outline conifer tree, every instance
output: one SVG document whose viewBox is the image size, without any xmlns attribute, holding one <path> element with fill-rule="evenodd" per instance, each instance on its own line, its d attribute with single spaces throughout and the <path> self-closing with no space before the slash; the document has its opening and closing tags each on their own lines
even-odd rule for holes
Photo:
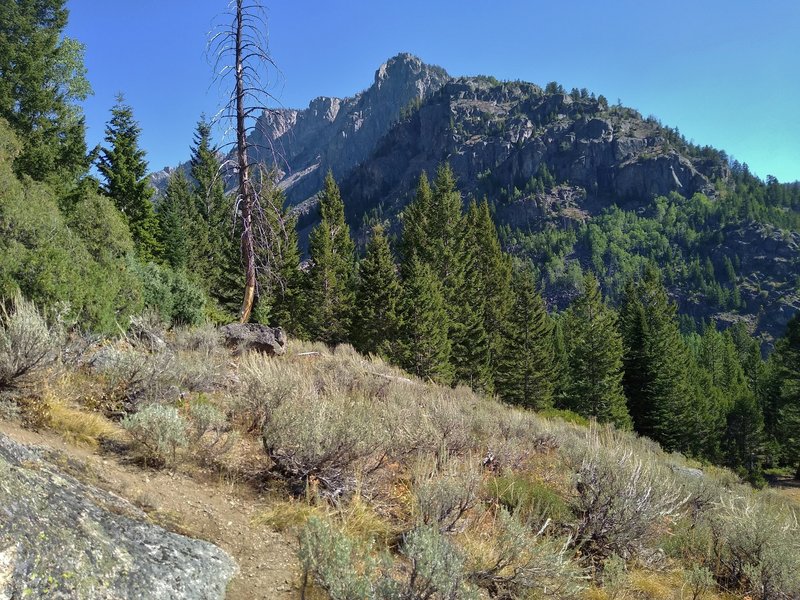
<svg viewBox="0 0 800 600">
<path fill-rule="evenodd" d="M 64 35 L 68 16 L 64 0 L 8 0 L 0 3 L 0 118 L 7 121 L 23 143 L 22 151 L 15 159 L 15 170 L 36 180 L 49 180 L 58 187 L 72 185 L 90 167 L 86 152 L 84 119 L 78 103 L 92 94 L 83 62 L 84 45 Z"/>
<path fill-rule="evenodd" d="M 307 274 L 305 305 L 306 311 L 306 329 L 312 338 L 331 344 L 346 342 L 350 332 L 354 298 L 355 250 L 344 215 L 344 205 L 337 185 L 331 172 L 327 173 L 320 197 L 319 206 L 321 221 L 311 233 L 309 243 L 311 265 Z"/>
<path fill-rule="evenodd" d="M 626 404 L 622 384 L 622 361 L 623 349 L 622 338 L 618 330 L 616 313 L 604 304 L 599 284 L 593 275 L 586 275 L 583 292 L 572 304 L 566 312 L 563 333 L 569 373 L 566 392 L 566 407 L 582 415 L 595 418 L 601 422 L 611 422 L 621 428 L 630 428 L 631 420 Z"/>
<path fill-rule="evenodd" d="M 413 255 L 407 266 L 407 274 L 403 283 L 403 294 L 400 311 L 401 324 L 397 354 L 400 365 L 410 372 L 422 378 L 428 378 L 443 384 L 451 383 L 453 376 L 453 370 L 450 360 L 450 343 L 447 333 L 447 318 L 441 284 L 428 265 Z"/>
<path fill-rule="evenodd" d="M 694 430 L 699 427 L 704 430 L 707 425 L 691 412 L 697 408 L 692 387 L 689 383 L 690 356 L 679 330 L 674 304 L 670 302 L 662 283 L 660 273 L 653 267 L 648 267 L 639 283 L 628 285 L 621 307 L 621 321 L 626 350 L 625 376 L 626 394 L 629 400 L 629 407 L 636 431 L 657 441 L 669 451 L 688 451 L 697 440 Z M 713 418 L 709 413 L 702 418 Z"/>
<path fill-rule="evenodd" d="M 504 330 L 502 350 L 498 358 L 496 389 L 500 397 L 508 402 L 539 410 L 552 407 L 556 368 L 553 339 L 553 326 L 541 297 L 536 291 L 532 272 L 528 268 L 514 271 L 513 278 L 514 304 Z"/>
<path fill-rule="evenodd" d="M 160 243 L 162 248 L 162 259 L 171 267 L 176 270 L 181 270 L 187 268 L 188 256 L 188 243 L 186 216 L 186 210 L 189 205 L 194 202 L 188 181 L 180 168 L 172 174 L 168 182 L 164 196 L 159 205 L 157 214 L 159 222 Z"/>
<path fill-rule="evenodd" d="M 393 356 L 393 346 L 399 332 L 399 315 L 402 290 L 386 233 L 380 224 L 373 227 L 370 239 L 367 244 L 365 257 L 360 262 L 358 268 L 358 280 L 356 290 L 356 309 L 353 321 L 352 341 L 356 349 L 365 354 L 377 355 L 387 358 Z"/>
<path fill-rule="evenodd" d="M 405 208 L 402 214 L 402 220 L 403 230 L 401 243 L 402 261 L 401 265 L 404 278 L 406 276 L 405 267 L 410 265 L 414 256 L 426 263 L 430 261 L 430 255 L 427 244 L 428 237 L 430 233 L 428 225 L 428 214 L 432 200 L 432 193 L 426 173 L 423 171 L 420 175 L 414 200 Z"/>
<path fill-rule="evenodd" d="M 120 94 L 111 112 L 112 116 L 107 126 L 105 139 L 107 146 L 102 148 L 98 162 L 98 169 L 105 181 L 102 189 L 114 202 L 117 207 L 125 216 L 133 238 L 137 255 L 143 262 L 154 260 L 160 253 L 160 246 L 158 242 L 158 222 L 151 199 L 153 192 L 147 178 L 147 164 L 144 151 L 139 146 L 140 127 L 134 118 L 132 108 L 124 102 L 124 97 Z"/>
<path fill-rule="evenodd" d="M 234 228 L 233 203 L 232 195 L 225 193 L 224 182 L 219 154 L 211 139 L 211 126 L 202 115 L 197 124 L 191 149 L 190 169 L 194 185 L 193 191 L 198 228 L 202 227 L 194 245 L 192 270 L 198 274 L 199 281 L 219 307 L 231 314 L 236 314 L 241 303 L 241 286 L 240 227 Z"/>
<path fill-rule="evenodd" d="M 272 247 L 275 255 L 270 262 L 275 265 L 272 275 L 264 284 L 264 294 L 270 305 L 270 323 L 274 326 L 280 326 L 293 335 L 301 338 L 306 336 L 302 323 L 303 276 L 300 266 L 300 256 L 296 226 L 297 220 L 296 216 L 292 215 L 287 205 L 283 191 L 273 186 L 269 193 L 262 192 L 263 201 L 271 205 L 266 219 L 275 241 Z"/>
<path fill-rule="evenodd" d="M 778 393 L 776 426 L 784 463 L 796 469 L 796 479 L 800 479 L 800 314 L 796 314 L 788 323 L 785 335 L 776 344 L 776 350 L 773 358 L 776 384 L 774 388 Z"/>
<path fill-rule="evenodd" d="M 467 281 L 465 287 L 466 297 L 474 302 L 481 316 L 483 329 L 487 342 L 488 385 L 483 386 L 486 391 L 491 391 L 499 365 L 499 358 L 503 345 L 504 333 L 514 301 L 514 293 L 512 289 L 512 266 L 511 259 L 502 249 L 496 228 L 488 204 L 485 200 L 479 204 L 472 204 L 467 215 L 467 256 L 471 258 L 471 263 L 466 271 Z"/>
</svg>

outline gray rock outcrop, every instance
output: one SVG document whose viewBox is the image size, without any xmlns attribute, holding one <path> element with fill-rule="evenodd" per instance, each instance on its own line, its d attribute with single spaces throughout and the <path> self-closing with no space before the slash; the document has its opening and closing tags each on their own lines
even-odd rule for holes
<svg viewBox="0 0 800 600">
<path fill-rule="evenodd" d="M 122 498 L 85 484 L 64 473 L 39 450 L 18 444 L 0 434 L 0 599 L 27 598 L 114 600 L 127 599 L 170 600 L 224 599 L 227 584 L 238 568 L 232 558 L 215 545 L 171 533 L 147 522 L 144 513 Z"/>
</svg>

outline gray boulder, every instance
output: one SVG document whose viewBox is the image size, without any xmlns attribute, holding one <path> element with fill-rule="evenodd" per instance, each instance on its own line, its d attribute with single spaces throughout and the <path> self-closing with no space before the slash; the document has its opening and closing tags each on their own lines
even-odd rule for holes
<svg viewBox="0 0 800 600">
<path fill-rule="evenodd" d="M 219 328 L 228 347 L 235 348 L 237 352 L 252 350 L 269 355 L 283 355 L 286 350 L 286 337 L 281 327 L 271 327 L 254 323 L 233 323 Z"/>
<path fill-rule="evenodd" d="M 103 599 L 139 599 L 168 600 L 187 599 L 199 600 L 224 598 L 227 584 L 238 568 L 227 553 L 212 544 L 171 533 L 147 522 L 145 514 L 122 498 L 82 483 L 58 469 L 46 456 L 43 450 L 26 447 L 0 435 L 0 598 Z"/>
</svg>

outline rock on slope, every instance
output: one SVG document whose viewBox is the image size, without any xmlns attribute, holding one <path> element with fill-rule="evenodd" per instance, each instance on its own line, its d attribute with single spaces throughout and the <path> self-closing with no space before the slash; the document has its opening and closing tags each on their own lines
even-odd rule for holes
<svg viewBox="0 0 800 600">
<path fill-rule="evenodd" d="M 238 568 L 232 558 L 219 548 L 209 543 L 180 536 L 148 523 L 144 514 L 124 499 L 82 483 L 61 471 L 42 451 L 18 444 L 0 434 L 0 598 L 51 598 L 122 599 L 133 598 L 198 600 L 224 598 L 227 584 Z"/>
</svg>

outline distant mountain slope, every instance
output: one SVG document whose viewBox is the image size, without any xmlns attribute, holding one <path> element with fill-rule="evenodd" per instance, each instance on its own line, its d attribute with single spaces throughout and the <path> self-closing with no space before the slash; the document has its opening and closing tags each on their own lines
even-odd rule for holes
<svg viewBox="0 0 800 600">
<path fill-rule="evenodd" d="M 527 82 L 503 82 L 484 76 L 455 78 L 409 54 L 399 54 L 377 69 L 372 87 L 348 99 L 318 97 L 304 110 L 274 109 L 262 115 L 251 138 L 257 159 L 277 167 L 287 198 L 300 212 L 301 243 L 316 220 L 315 197 L 329 168 L 340 183 L 349 220 L 363 239 L 362 224 L 374 218 L 388 219 L 397 231 L 397 218 L 410 199 L 421 171 L 432 173 L 441 162 L 450 162 L 465 198 L 489 198 L 507 249 L 537 265 L 548 304 L 563 308 L 574 295 L 579 269 L 594 269 L 612 300 L 618 297 L 625 279 L 649 261 L 656 261 L 666 273 L 669 287 L 682 312 L 699 321 L 706 319 L 729 322 L 745 319 L 768 340 L 777 335 L 800 305 L 800 187 L 762 183 L 718 149 L 695 146 L 657 120 L 583 90 L 567 91 L 554 82 L 543 88 Z"/>
</svg>

